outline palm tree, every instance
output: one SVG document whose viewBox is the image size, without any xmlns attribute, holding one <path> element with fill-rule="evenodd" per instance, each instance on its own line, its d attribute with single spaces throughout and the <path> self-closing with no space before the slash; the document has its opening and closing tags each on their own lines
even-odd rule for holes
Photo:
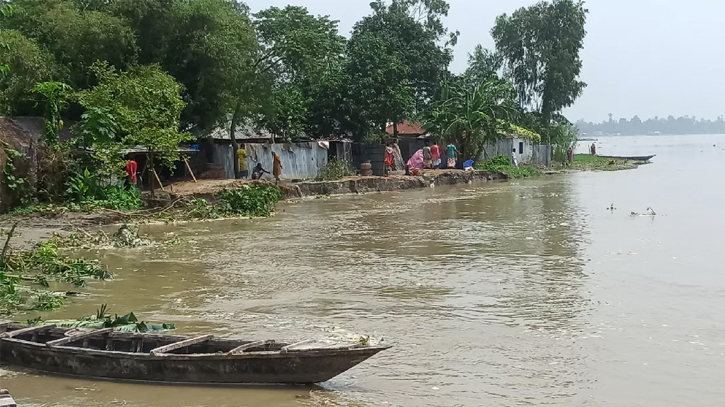
<svg viewBox="0 0 725 407">
<path fill-rule="evenodd" d="M 485 144 L 500 138 L 510 129 L 509 123 L 516 117 L 517 107 L 511 85 L 498 79 L 493 79 L 473 87 L 468 87 L 458 84 L 452 84 L 444 85 L 438 102 L 435 102 L 424 124 L 426 130 L 456 144 L 461 150 L 465 159 L 471 158 L 476 159 L 481 153 Z"/>
</svg>

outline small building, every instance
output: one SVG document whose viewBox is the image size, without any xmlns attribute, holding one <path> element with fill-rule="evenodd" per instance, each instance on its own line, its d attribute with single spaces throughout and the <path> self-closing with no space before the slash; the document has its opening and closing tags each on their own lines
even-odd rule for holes
<svg viewBox="0 0 725 407">
<path fill-rule="evenodd" d="M 511 131 L 505 132 L 502 138 L 493 142 L 490 142 L 485 145 L 481 154 L 478 158 L 479 161 L 487 160 L 498 155 L 510 157 L 513 151 L 516 155 L 519 163 L 526 164 L 533 164 L 549 166 L 551 162 L 551 149 L 549 145 L 540 144 L 541 138 L 539 134 L 515 125 L 511 125 Z"/>
<path fill-rule="evenodd" d="M 314 140 L 306 136 L 299 142 L 289 143 L 265 130 L 255 129 L 250 123 L 237 124 L 235 131 L 235 138 L 240 148 L 244 148 L 247 154 L 247 165 L 250 172 L 259 162 L 265 170 L 272 172 L 273 162 L 272 151 L 280 156 L 282 169 L 282 179 L 313 179 L 317 177 L 319 168 L 326 166 L 330 159 L 337 159 L 351 161 L 352 152 L 350 140 L 344 139 Z M 234 151 L 229 132 L 230 119 L 225 126 L 218 126 L 205 136 L 196 135 L 199 139 L 199 147 L 207 162 L 221 170 L 219 174 L 226 178 L 235 178 L 234 169 Z"/>
</svg>

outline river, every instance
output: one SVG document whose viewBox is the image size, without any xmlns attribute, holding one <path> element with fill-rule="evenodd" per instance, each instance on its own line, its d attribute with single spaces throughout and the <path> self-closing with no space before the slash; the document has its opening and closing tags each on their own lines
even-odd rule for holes
<svg viewBox="0 0 725 407">
<path fill-rule="evenodd" d="M 362 335 L 395 346 L 339 377 L 316 388 L 213 388 L 158 386 L 93 381 L 3 372 L 0 385 L 10 389 L 22 406 L 252 407 L 343 406 L 652 406 L 665 407 L 725 405 L 725 390 L 721 375 L 725 366 L 725 276 L 717 233 L 725 228 L 723 181 L 725 174 L 725 136 L 605 137 L 598 142 L 598 152 L 605 155 L 658 154 L 653 163 L 632 171 L 565 174 L 530 180 L 312 200 L 296 204 L 281 204 L 277 215 L 269 219 L 212 222 L 190 225 L 145 227 L 145 231 L 159 239 L 178 236 L 190 241 L 180 246 L 92 253 L 117 273 L 118 281 L 90 283 L 90 297 L 78 299 L 48 317 L 72 317 L 92 313 L 102 303 L 108 303 L 112 313 L 133 311 L 146 320 L 177 323 L 178 331 L 253 338 L 322 339 L 355 340 Z M 657 216 L 631 216 L 632 212 L 645 213 L 650 206 Z"/>
</svg>

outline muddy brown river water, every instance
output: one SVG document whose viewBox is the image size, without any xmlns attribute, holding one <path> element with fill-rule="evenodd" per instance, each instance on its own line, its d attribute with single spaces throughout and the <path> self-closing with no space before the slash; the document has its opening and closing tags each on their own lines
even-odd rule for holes
<svg viewBox="0 0 725 407">
<path fill-rule="evenodd" d="M 161 386 L 72 379 L 3 371 L 0 386 L 10 389 L 22 406 L 252 407 L 343 406 L 656 406 L 665 407 L 725 405 L 725 271 L 722 266 L 725 195 L 725 136 L 602 138 L 597 147 L 601 155 L 658 154 L 653 163 L 633 171 L 610 173 L 577 173 L 530 180 L 314 200 L 278 207 L 282 212 L 269 219 L 148 227 L 144 231 L 162 241 L 172 233 L 191 242 L 177 246 L 91 253 L 117 273 L 117 281 L 90 283 L 90 294 L 45 317 L 72 317 L 92 313 L 100 303 L 108 303 L 112 312 L 135 311 L 142 319 L 176 323 L 179 332 L 263 339 L 317 339 L 353 341 L 363 335 L 395 346 L 338 378 L 314 388 L 212 388 Z M 631 211 L 643 213 L 652 206 L 657 216 L 630 216 Z"/>
</svg>

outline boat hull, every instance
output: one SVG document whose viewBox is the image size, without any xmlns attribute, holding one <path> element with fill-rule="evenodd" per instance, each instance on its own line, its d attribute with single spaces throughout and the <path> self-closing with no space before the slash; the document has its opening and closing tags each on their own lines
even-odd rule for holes
<svg viewBox="0 0 725 407">
<path fill-rule="evenodd" d="M 363 347 L 348 349 L 327 349 L 280 352 L 253 352 L 231 355 L 225 353 L 209 354 L 155 354 L 100 350 L 66 346 L 49 346 L 24 340 L 0 338 L 0 360 L 4 364 L 57 374 L 95 378 L 169 383 L 234 385 L 239 384 L 310 384 L 324 382 L 344 372 L 388 347 Z"/>
<path fill-rule="evenodd" d="M 655 155 L 645 156 L 608 156 L 598 155 L 599 158 L 610 159 L 626 160 L 631 161 L 648 161 L 655 157 Z"/>
</svg>

